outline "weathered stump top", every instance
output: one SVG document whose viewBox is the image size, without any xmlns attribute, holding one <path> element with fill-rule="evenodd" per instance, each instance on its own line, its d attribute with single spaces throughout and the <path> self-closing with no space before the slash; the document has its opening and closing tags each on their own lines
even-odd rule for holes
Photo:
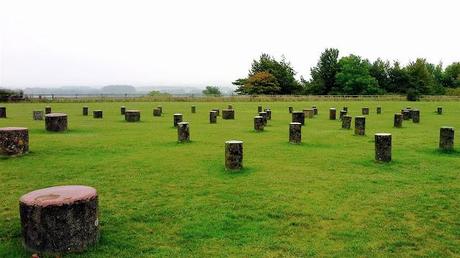
<svg viewBox="0 0 460 258">
<path fill-rule="evenodd" d="M 28 130 L 28 128 L 22 127 L 2 127 L 4 128 L 0 128 L 0 131 L 23 131 Z"/>
<path fill-rule="evenodd" d="M 124 112 L 131 112 L 136 113 L 140 113 L 140 110 L 127 110 Z"/>
<path fill-rule="evenodd" d="M 68 115 L 64 113 L 48 113 L 50 114 L 46 114 L 45 117 L 63 117 Z"/>
<path fill-rule="evenodd" d="M 95 198 L 97 195 L 97 191 L 93 187 L 78 185 L 67 185 L 65 186 L 58 186 L 41 189 L 30 192 L 24 195 L 20 198 L 20 202 L 25 204 L 29 206 L 39 206 L 43 207 L 48 206 L 60 206 L 75 203 L 75 202 L 89 200 Z"/>
<path fill-rule="evenodd" d="M 391 133 L 375 133 L 375 136 L 391 136 Z"/>
<path fill-rule="evenodd" d="M 243 142 L 244 141 L 234 140 L 230 140 L 225 142 L 227 144 L 242 144 Z"/>
</svg>

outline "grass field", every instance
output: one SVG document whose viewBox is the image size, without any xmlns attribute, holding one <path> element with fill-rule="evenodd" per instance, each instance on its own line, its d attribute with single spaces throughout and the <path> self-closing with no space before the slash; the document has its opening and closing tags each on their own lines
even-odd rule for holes
<svg viewBox="0 0 460 258">
<path fill-rule="evenodd" d="M 0 257 L 28 257 L 21 244 L 18 202 L 20 195 L 39 188 L 68 184 L 81 184 L 95 187 L 99 194 L 101 237 L 100 244 L 77 257 L 143 257 L 162 256 L 183 257 L 187 256 L 202 257 L 234 256 L 239 257 L 333 256 L 340 257 L 363 256 L 370 257 L 407 256 L 460 257 L 460 152 L 442 153 L 438 151 L 439 127 L 446 125 L 460 129 L 460 102 L 320 102 L 266 102 L 261 104 L 272 109 L 272 118 L 264 133 L 253 132 L 253 119 L 259 103 L 243 102 L 232 103 L 236 111 L 236 120 L 218 120 L 218 124 L 208 124 L 210 108 L 225 108 L 229 103 L 125 103 L 128 109 L 142 110 L 141 123 L 127 123 L 119 113 L 121 103 L 90 103 L 90 117 L 81 116 L 82 103 L 52 103 L 53 110 L 69 113 L 69 131 L 65 133 L 49 133 L 44 130 L 44 121 L 32 121 L 32 109 L 43 109 L 46 104 L 6 104 L 9 118 L 0 120 L 0 127 L 19 126 L 29 127 L 31 153 L 22 157 L 0 159 Z M 359 115 L 362 107 L 369 105 L 371 112 L 367 119 L 366 136 L 353 136 L 353 130 L 341 130 L 341 122 L 328 120 L 328 109 L 335 106 L 337 110 L 348 105 L 350 115 Z M 318 105 L 319 114 L 302 128 L 303 145 L 288 144 L 289 106 L 300 109 Z M 244 140 L 244 170 L 238 173 L 227 173 L 224 168 L 224 142 L 231 139 Z M 374 136 L 375 132 L 390 132 L 393 136 L 393 161 L 388 164 L 374 163 Z M 407 105 L 421 110 L 421 124 L 405 121 L 401 129 L 393 129 L 393 114 Z M 173 127 L 172 115 L 177 112 L 184 113 L 184 121 L 190 122 L 191 143 L 177 144 L 177 132 Z M 152 108 L 163 105 L 164 117 L 152 117 Z M 95 109 L 104 110 L 103 120 L 92 119 L 91 111 Z M 435 115 L 437 105 L 444 106 L 444 115 Z M 383 114 L 375 115 L 375 107 L 382 106 Z M 197 114 L 192 114 L 189 107 L 197 105 Z M 458 130 L 456 148 L 460 150 Z"/>
</svg>

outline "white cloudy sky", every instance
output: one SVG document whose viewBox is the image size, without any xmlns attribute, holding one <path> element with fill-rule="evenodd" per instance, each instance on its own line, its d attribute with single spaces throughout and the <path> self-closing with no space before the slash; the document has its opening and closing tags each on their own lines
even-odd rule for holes
<svg viewBox="0 0 460 258">
<path fill-rule="evenodd" d="M 149 85 L 210 85 L 230 86 L 233 80 L 246 75 L 252 59 L 265 52 L 278 57 L 284 54 L 291 62 L 299 75 L 309 76 L 309 68 L 314 65 L 323 49 L 327 47 L 339 48 L 342 55 L 354 53 L 373 60 L 379 57 L 398 60 L 405 63 L 418 57 L 426 57 L 430 62 L 447 64 L 460 60 L 460 1 L 436 0 L 430 1 L 412 0 L 319 0 L 315 1 L 299 0 L 272 1 L 268 0 L 149 0 L 73 0 L 0 0 L 0 60 L 0 86 L 14 87 L 78 85 L 131 84 L 140 86 Z"/>
</svg>

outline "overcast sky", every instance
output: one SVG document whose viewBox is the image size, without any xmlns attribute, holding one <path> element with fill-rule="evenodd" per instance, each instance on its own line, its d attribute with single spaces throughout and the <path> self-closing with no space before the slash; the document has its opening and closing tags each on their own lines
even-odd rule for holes
<svg viewBox="0 0 460 258">
<path fill-rule="evenodd" d="M 232 81 L 247 74 L 251 61 L 264 52 L 279 58 L 283 53 L 300 75 L 309 78 L 309 68 L 315 65 L 321 52 L 328 47 L 339 48 L 341 56 L 353 53 L 373 60 L 380 57 L 405 63 L 418 57 L 425 57 L 431 62 L 449 64 L 460 59 L 460 1 L 389 0 L 381 1 L 361 0 L 276 1 L 262 0 L 183 0 L 144 1 L 138 0 L 115 1 L 111 0 L 0 0 L 0 33 L 1 39 L 0 86 L 15 87 L 27 87 L 34 86 L 47 87 L 81 85 L 97 86 L 109 84 L 130 84 L 135 86 L 166 85 L 209 85 L 230 86 Z"/>
</svg>

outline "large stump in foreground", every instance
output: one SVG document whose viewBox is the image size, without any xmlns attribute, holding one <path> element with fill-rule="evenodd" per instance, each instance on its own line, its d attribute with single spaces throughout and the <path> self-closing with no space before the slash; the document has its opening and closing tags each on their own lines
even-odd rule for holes
<svg viewBox="0 0 460 258">
<path fill-rule="evenodd" d="M 452 127 L 441 127 L 440 129 L 440 133 L 439 148 L 443 151 L 452 151 L 454 148 L 454 128 Z"/>
<path fill-rule="evenodd" d="M 239 170 L 243 168 L 243 141 L 234 140 L 230 140 L 225 142 L 225 166 L 227 170 Z"/>
<path fill-rule="evenodd" d="M 222 119 L 226 120 L 230 120 L 235 118 L 235 111 L 232 109 L 223 109 L 222 112 Z"/>
<path fill-rule="evenodd" d="M 98 196 L 96 191 L 93 187 L 73 185 L 75 186 L 59 186 L 42 189 L 31 192 L 22 196 L 19 203 L 21 224 L 22 228 L 23 243 L 26 248 L 33 252 L 56 255 L 71 252 L 80 252 L 85 250 L 90 246 L 97 243 L 99 236 L 98 203 Z"/>
<path fill-rule="evenodd" d="M 45 115 L 45 127 L 47 131 L 52 131 L 56 132 L 61 131 L 66 131 L 67 129 L 67 122 L 68 124 L 67 118 L 67 114 L 63 113 L 51 113 Z"/>
<path fill-rule="evenodd" d="M 125 113 L 125 121 L 130 122 L 139 122 L 140 120 L 140 111 L 138 110 L 126 110 Z"/>
<path fill-rule="evenodd" d="M 0 107 L 0 118 L 6 118 L 6 113 L 7 115 L 6 111 L 6 107 Z"/>
<path fill-rule="evenodd" d="M 390 162 L 392 158 L 392 135 L 389 133 L 376 133 L 375 136 L 375 160 L 381 162 Z"/>
<path fill-rule="evenodd" d="M 29 149 L 29 137 L 27 128 L 17 127 L 6 127 L 4 128 L 0 128 L 0 155 L 4 155 L 11 156 L 21 155 L 27 153 Z"/>
<path fill-rule="evenodd" d="M 182 143 L 183 142 L 189 142 L 190 140 L 190 132 L 189 123 L 187 122 L 180 122 L 177 127 L 178 129 L 178 142 Z"/>
<path fill-rule="evenodd" d="M 295 144 L 300 144 L 301 142 L 301 127 L 302 127 L 301 123 L 296 122 L 292 122 L 290 123 L 289 132 L 289 142 Z"/>
</svg>

